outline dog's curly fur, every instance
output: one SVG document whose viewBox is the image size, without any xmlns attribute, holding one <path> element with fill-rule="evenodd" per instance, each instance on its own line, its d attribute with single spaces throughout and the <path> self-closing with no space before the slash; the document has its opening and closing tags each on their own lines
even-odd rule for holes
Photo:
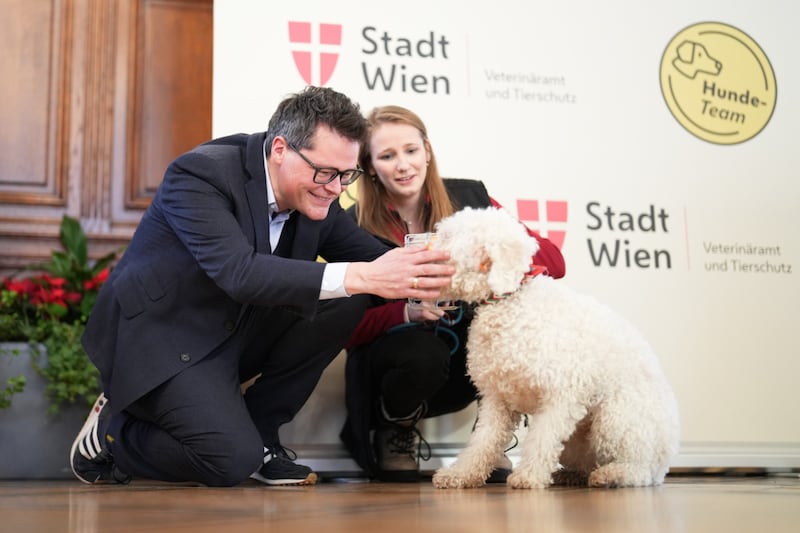
<svg viewBox="0 0 800 533">
<path fill-rule="evenodd" d="M 437 470 L 432 483 L 439 488 L 475 487 L 483 485 L 525 413 L 529 416 L 529 427 L 522 444 L 520 461 L 506 482 L 513 488 L 544 488 L 555 482 L 603 487 L 647 486 L 661 484 L 678 449 L 679 427 L 677 402 L 652 349 L 632 325 L 602 304 L 543 274 L 522 283 L 538 244 L 512 216 L 501 209 L 464 209 L 439 223 L 433 247 L 448 250 L 456 270 L 447 297 L 477 304 L 499 294 L 497 301 L 479 306 L 470 329 L 468 344 L 468 371 L 480 394 L 478 422 L 468 444 L 452 465 Z"/>
</svg>

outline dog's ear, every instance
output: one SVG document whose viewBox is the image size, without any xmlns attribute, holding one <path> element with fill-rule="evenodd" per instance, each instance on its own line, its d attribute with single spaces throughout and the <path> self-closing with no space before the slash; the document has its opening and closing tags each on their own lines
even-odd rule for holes
<svg viewBox="0 0 800 533">
<path fill-rule="evenodd" d="M 488 265 L 488 271 L 487 282 L 492 292 L 497 295 L 512 292 L 518 288 L 525 272 L 514 259 L 515 253 L 508 244 L 492 243 L 486 247 L 487 260 L 482 261 L 481 265 Z"/>
</svg>

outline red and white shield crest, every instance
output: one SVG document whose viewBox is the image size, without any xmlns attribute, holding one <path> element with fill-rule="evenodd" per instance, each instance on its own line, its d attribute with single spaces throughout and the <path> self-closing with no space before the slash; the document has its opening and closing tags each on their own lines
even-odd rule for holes
<svg viewBox="0 0 800 533">
<path fill-rule="evenodd" d="M 565 240 L 566 230 L 565 226 L 568 218 L 568 204 L 566 201 L 554 200 L 543 200 L 517 199 L 517 210 L 520 221 L 524 222 L 532 222 L 532 228 L 541 235 L 547 238 L 561 250 Z M 541 216 L 540 209 L 540 202 L 543 203 L 545 208 L 544 217 Z"/>
<path fill-rule="evenodd" d="M 289 21 L 289 40 L 292 45 L 292 55 L 298 71 L 306 84 L 324 86 L 329 80 L 335 68 L 339 55 L 338 51 L 341 45 L 342 26 L 338 24 L 312 24 L 311 22 Z M 315 27 L 317 39 L 314 39 Z M 313 73 L 318 73 L 316 80 Z"/>
</svg>

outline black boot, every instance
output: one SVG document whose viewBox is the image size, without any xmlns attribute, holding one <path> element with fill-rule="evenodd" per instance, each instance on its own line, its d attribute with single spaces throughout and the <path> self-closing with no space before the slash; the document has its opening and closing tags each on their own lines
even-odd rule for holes
<svg viewBox="0 0 800 533">
<path fill-rule="evenodd" d="M 420 405 L 413 413 L 403 417 L 392 417 L 388 415 L 381 400 L 378 407 L 380 423 L 374 434 L 373 441 L 377 463 L 379 470 L 377 476 L 381 481 L 400 482 L 415 482 L 420 480 L 419 463 L 419 449 L 422 438 L 416 424 L 424 413 L 424 405 Z"/>
</svg>

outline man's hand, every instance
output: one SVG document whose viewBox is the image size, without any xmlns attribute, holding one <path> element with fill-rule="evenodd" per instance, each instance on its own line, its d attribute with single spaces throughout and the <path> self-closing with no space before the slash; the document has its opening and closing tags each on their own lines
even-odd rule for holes
<svg viewBox="0 0 800 533">
<path fill-rule="evenodd" d="M 362 293 L 374 294 L 389 299 L 414 298 L 424 300 L 435 300 L 439 295 L 440 289 L 450 286 L 450 277 L 454 272 L 454 267 L 445 263 L 449 258 L 449 253 L 438 250 L 429 250 L 421 246 L 394 248 L 371 262 L 350 263 L 345 276 L 345 290 L 352 295 Z"/>
</svg>

